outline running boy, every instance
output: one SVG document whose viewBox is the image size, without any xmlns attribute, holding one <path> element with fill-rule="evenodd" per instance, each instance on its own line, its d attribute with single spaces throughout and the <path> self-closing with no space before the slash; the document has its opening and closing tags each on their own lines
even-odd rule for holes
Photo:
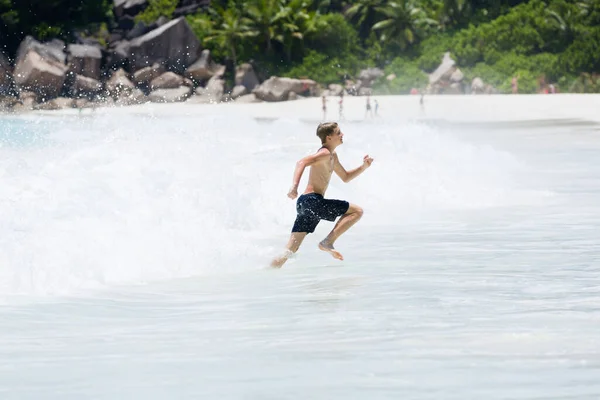
<svg viewBox="0 0 600 400">
<path fill-rule="evenodd" d="M 293 184 L 288 193 L 288 198 L 295 199 L 298 195 L 298 187 L 303 173 L 306 167 L 311 167 L 307 186 L 304 192 L 297 200 L 297 217 L 292 229 L 286 252 L 272 261 L 271 267 L 281 267 L 293 253 L 297 251 L 307 234 L 314 231 L 320 220 L 334 221 L 337 217 L 341 217 L 327 237 L 319 243 L 319 249 L 328 252 L 336 259 L 343 260 L 343 256 L 334 247 L 334 242 L 363 216 L 363 210 L 359 206 L 340 200 L 325 199 L 324 195 L 334 171 L 345 182 L 349 182 L 371 166 L 373 159 L 367 155 L 363 158 L 363 163 L 360 167 L 346 171 L 339 161 L 335 149 L 343 143 L 343 134 L 336 122 L 320 123 L 317 129 L 317 136 L 321 139 L 322 147 L 314 154 L 305 157 L 297 162 L 293 177 Z"/>
</svg>

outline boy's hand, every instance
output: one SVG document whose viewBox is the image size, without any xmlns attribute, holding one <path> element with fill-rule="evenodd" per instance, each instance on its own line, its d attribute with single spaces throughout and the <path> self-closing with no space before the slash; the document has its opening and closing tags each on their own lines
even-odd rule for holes
<svg viewBox="0 0 600 400">
<path fill-rule="evenodd" d="M 372 158 L 367 155 L 365 155 L 363 159 L 363 166 L 366 168 L 370 167 L 373 161 L 373 158 Z"/>
<path fill-rule="evenodd" d="M 287 196 L 291 199 L 295 199 L 298 195 L 297 188 L 293 187 L 291 187 L 289 191 Z"/>
</svg>

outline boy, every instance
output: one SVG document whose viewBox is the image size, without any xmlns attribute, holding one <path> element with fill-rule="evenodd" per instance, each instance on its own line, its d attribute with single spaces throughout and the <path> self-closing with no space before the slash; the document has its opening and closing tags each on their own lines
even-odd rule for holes
<svg viewBox="0 0 600 400">
<path fill-rule="evenodd" d="M 364 211 L 359 206 L 340 200 L 323 199 L 333 171 L 346 183 L 358 176 L 372 164 L 373 159 L 366 155 L 361 166 L 347 172 L 339 161 L 335 149 L 343 143 L 343 134 L 336 122 L 320 123 L 317 129 L 317 135 L 321 140 L 322 146 L 316 153 L 303 158 L 297 162 L 293 177 L 293 184 L 288 193 L 288 198 L 295 199 L 298 195 L 297 190 L 305 167 L 311 167 L 308 184 L 303 194 L 297 200 L 297 217 L 293 227 L 291 236 L 288 242 L 286 252 L 272 261 L 271 267 L 281 267 L 293 253 L 297 251 L 307 234 L 313 232 L 321 219 L 332 221 L 341 216 L 333 229 L 325 239 L 319 243 L 319 249 L 328 252 L 336 259 L 343 260 L 343 256 L 333 246 L 336 240 L 362 217 Z"/>
</svg>

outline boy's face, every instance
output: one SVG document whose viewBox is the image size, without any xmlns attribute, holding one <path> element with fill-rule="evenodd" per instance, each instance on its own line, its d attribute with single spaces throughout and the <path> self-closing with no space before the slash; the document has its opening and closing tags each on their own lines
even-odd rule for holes
<svg viewBox="0 0 600 400">
<path fill-rule="evenodd" d="M 331 143 L 337 145 L 342 144 L 343 142 L 343 136 L 344 136 L 340 128 L 338 127 L 334 133 L 329 136 L 330 139 L 331 137 Z"/>
</svg>

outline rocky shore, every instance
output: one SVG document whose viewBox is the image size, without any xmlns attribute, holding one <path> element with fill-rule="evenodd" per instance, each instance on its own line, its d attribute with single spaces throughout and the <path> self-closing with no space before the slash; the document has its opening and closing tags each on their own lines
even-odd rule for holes
<svg viewBox="0 0 600 400">
<path fill-rule="evenodd" d="M 153 24 L 134 23 L 134 17 L 146 5 L 146 0 L 114 0 L 114 13 L 118 20 L 118 29 L 110 33 L 110 42 L 104 45 L 91 38 L 78 37 L 77 43 L 66 43 L 57 39 L 42 43 L 31 37 L 25 37 L 13 57 L 0 53 L 0 111 L 11 112 L 132 105 L 149 102 L 164 103 L 184 102 L 203 103 L 237 102 L 241 103 L 286 101 L 306 97 L 348 94 L 353 95 L 372 94 L 372 84 L 384 75 L 380 69 L 374 68 L 365 69 L 356 77 L 341 84 L 334 84 L 324 87 L 310 79 L 297 79 L 265 75 L 264 71 L 257 71 L 250 62 L 228 67 L 214 62 L 208 49 L 204 49 L 184 17 L 187 12 L 195 12 L 202 2 L 192 2 L 175 14 L 180 16 L 172 20 L 160 18 Z M 462 74 L 447 53 L 439 68 L 430 75 L 430 83 L 427 93 L 465 93 Z M 491 89 L 475 79 L 469 87 L 475 93 L 490 93 Z M 388 81 L 395 76 L 387 76 Z M 225 79 L 226 75 L 234 78 Z"/>
</svg>

